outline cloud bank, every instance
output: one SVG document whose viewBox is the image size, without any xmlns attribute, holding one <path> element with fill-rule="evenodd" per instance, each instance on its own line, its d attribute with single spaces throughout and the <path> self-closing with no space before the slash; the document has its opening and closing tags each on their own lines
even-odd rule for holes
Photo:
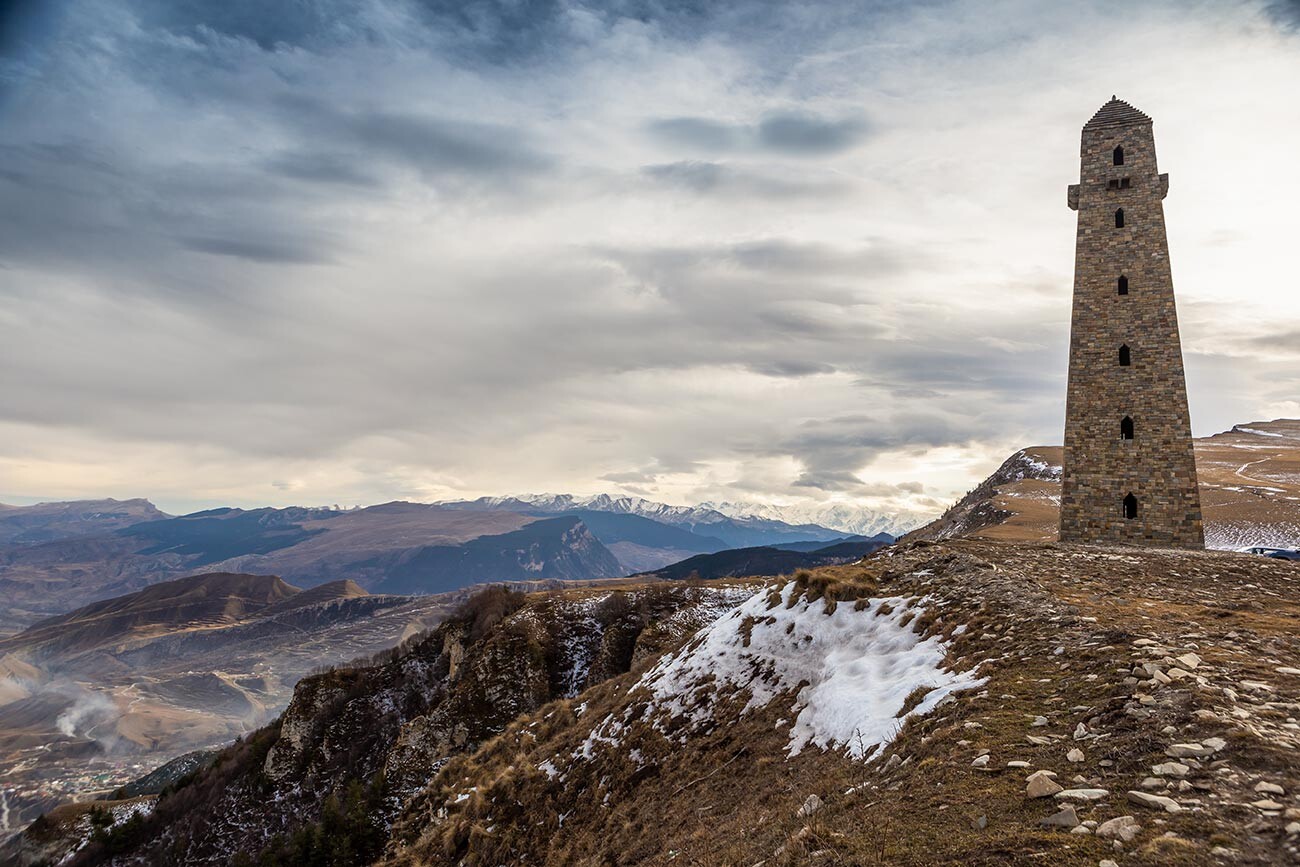
<svg viewBox="0 0 1300 867">
<path fill-rule="evenodd" d="M 1196 434 L 1300 411 L 1294 359 L 1284 335 L 1300 330 L 1283 190 L 1300 186 L 1300 120 L 1284 111 L 1300 71 L 1295 3 L 1168 4 L 898 3 L 446 3 L 429 0 L 294 3 L 71 0 L 7 6 L 0 57 L 0 500 L 145 495 L 176 511 L 217 504 L 362 503 L 536 490 L 623 491 L 670 501 L 844 499 L 888 509 L 937 509 L 1023 444 L 1060 442 L 1075 222 L 1063 189 L 1077 178 L 1078 128 L 1114 92 L 1154 116 L 1162 166 L 1174 179 L 1166 205 Z"/>
</svg>

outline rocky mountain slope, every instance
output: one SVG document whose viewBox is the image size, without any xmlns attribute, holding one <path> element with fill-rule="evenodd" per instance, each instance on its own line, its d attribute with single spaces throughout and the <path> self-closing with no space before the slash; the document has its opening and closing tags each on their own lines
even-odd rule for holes
<svg viewBox="0 0 1300 867">
<path fill-rule="evenodd" d="M 374 667 L 341 670 L 302 682 L 284 719 L 224 753 L 212 768 L 160 799 L 149 818 L 85 848 L 73 864 L 255 863 L 261 847 L 265 863 L 504 864 L 973 864 L 1134 865 L 1287 864 L 1300 857 L 1300 630 L 1300 566 L 1239 554 L 961 541 L 891 547 L 862 562 L 780 579 L 681 619 L 690 608 L 617 594 L 490 595 L 427 638 Z M 673 583 L 654 593 L 716 592 Z"/>
<path fill-rule="evenodd" d="M 112 788 L 188 749 L 218 746 L 265 723 L 284 708 L 298 679 L 316 668 L 372 654 L 435 625 L 463 596 L 410 597 L 369 594 L 353 583 L 341 581 L 302 591 L 277 577 L 215 573 L 162 582 L 130 595 L 101 602 L 45 621 L 0 642 L 0 807 L 0 831 L 21 827 L 37 813 L 70 796 Z"/>
<path fill-rule="evenodd" d="M 1231 430 L 1194 441 L 1207 547 L 1231 550 L 1253 545 L 1292 547 L 1300 545 L 1300 420 L 1282 419 L 1236 426 Z M 1056 539 L 1059 514 L 1061 447 L 1033 447 L 1014 454 L 988 479 L 932 523 L 910 534 L 908 538 L 944 539 L 965 536 L 1016 541 L 1044 541 Z"/>
<path fill-rule="evenodd" d="M 519 716 L 555 700 L 568 700 L 590 685 L 644 665 L 753 591 L 721 583 L 699 586 L 677 583 L 615 591 L 564 591 L 526 596 L 501 589 L 484 591 L 438 629 L 365 667 L 343 667 L 302 681 L 282 718 L 223 754 L 189 785 L 162 799 L 137 845 L 149 850 L 175 853 L 172 863 L 228 863 L 233 852 L 264 853 L 271 863 L 301 863 L 318 822 L 333 821 L 338 801 L 356 797 L 366 808 L 347 832 L 348 845 L 360 845 L 378 831 L 381 839 L 369 842 L 376 857 L 382 845 L 382 831 L 406 797 L 418 791 L 449 757 L 474 749 Z M 96 861 L 88 850 L 80 863 Z"/>
</svg>

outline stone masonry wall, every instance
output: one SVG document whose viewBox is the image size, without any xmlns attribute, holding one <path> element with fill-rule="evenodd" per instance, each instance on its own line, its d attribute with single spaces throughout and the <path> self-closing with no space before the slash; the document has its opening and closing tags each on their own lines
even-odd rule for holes
<svg viewBox="0 0 1300 867">
<path fill-rule="evenodd" d="M 1175 547 L 1203 547 L 1203 532 L 1183 367 L 1162 203 L 1168 188 L 1168 177 L 1158 173 L 1151 120 L 1127 104 L 1113 100 L 1083 129 L 1080 184 L 1070 187 L 1069 204 L 1079 210 L 1066 417 L 1060 539 L 1069 542 L 1093 542 Z M 1130 493 L 1137 498 L 1137 517 L 1125 518 L 1124 499 Z M 1127 415 L 1134 423 L 1133 439 L 1121 438 L 1121 422 Z M 1130 348 L 1131 365 L 1120 366 L 1120 346 Z M 1112 164 L 1116 145 L 1124 147 L 1124 165 Z M 1119 277 L 1128 277 L 1128 295 L 1118 294 Z M 1123 208 L 1124 228 L 1115 227 L 1115 211 Z"/>
</svg>

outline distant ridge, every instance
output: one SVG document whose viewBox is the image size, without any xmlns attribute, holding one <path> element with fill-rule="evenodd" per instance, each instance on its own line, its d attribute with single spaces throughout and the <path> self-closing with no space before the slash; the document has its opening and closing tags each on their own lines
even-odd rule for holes
<svg viewBox="0 0 1300 867">
<path fill-rule="evenodd" d="M 276 576 L 229 573 L 207 573 L 158 583 L 137 592 L 91 604 L 67 613 L 39 621 L 21 633 L 0 641 L 0 654 L 15 649 L 34 651 L 42 655 L 54 652 L 76 652 L 138 640 L 178 627 L 208 627 L 232 624 L 298 595 L 301 591 Z"/>
</svg>

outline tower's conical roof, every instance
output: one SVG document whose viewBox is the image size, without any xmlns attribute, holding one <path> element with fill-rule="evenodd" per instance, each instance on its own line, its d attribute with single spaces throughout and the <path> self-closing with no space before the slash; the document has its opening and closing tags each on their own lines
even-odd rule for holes
<svg viewBox="0 0 1300 867">
<path fill-rule="evenodd" d="M 1111 100 L 1101 107 L 1086 125 L 1084 129 L 1124 126 L 1153 123 L 1151 118 L 1128 103 L 1120 100 L 1113 96 Z"/>
</svg>

